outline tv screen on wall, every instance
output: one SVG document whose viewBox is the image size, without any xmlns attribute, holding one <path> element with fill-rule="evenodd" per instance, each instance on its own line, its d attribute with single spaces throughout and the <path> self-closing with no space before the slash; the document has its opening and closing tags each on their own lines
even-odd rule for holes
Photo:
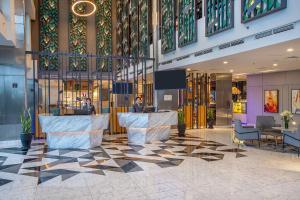
<svg viewBox="0 0 300 200">
<path fill-rule="evenodd" d="M 173 89 L 185 89 L 186 87 L 186 74 L 185 70 L 169 70 L 167 71 L 159 71 L 155 72 L 155 77 L 154 75 L 155 81 L 155 88 L 156 90 Z"/>
<path fill-rule="evenodd" d="M 133 92 L 133 87 L 132 83 L 126 82 L 117 82 L 113 83 L 113 94 L 132 94 Z"/>
</svg>

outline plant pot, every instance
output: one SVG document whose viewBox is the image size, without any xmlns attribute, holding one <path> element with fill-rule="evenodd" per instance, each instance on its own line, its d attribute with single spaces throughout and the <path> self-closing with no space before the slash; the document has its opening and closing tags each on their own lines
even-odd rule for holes
<svg viewBox="0 0 300 200">
<path fill-rule="evenodd" d="M 208 127 L 209 129 L 213 129 L 214 127 L 213 128 L 214 122 L 214 120 L 208 120 Z"/>
<path fill-rule="evenodd" d="M 178 124 L 177 128 L 178 130 L 178 136 L 180 137 L 184 137 L 185 135 L 186 128 L 186 124 Z"/>
<path fill-rule="evenodd" d="M 31 133 L 25 134 L 27 133 L 21 133 L 20 136 L 21 141 L 23 148 L 23 150 L 28 150 L 31 146 L 32 139 L 32 135 Z"/>
</svg>

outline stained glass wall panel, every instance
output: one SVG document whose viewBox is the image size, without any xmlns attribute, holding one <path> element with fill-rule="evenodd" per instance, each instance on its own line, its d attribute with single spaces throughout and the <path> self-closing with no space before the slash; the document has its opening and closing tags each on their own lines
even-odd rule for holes
<svg viewBox="0 0 300 200">
<path fill-rule="evenodd" d="M 179 11 L 178 34 L 178 43 L 179 47 L 182 47 L 195 42 L 197 41 L 197 33 L 196 28 L 197 30 L 195 11 L 195 0 L 179 0 Z"/>
<path fill-rule="evenodd" d="M 206 6 L 205 5 L 206 21 L 206 36 L 208 36 L 233 28 L 234 24 L 234 1 L 232 0 L 205 0 Z"/>
<path fill-rule="evenodd" d="M 253 20 L 258 18 L 280 10 L 286 8 L 287 4 L 287 0 L 241 0 L 242 9 L 240 10 L 242 11 L 241 13 L 242 23 L 245 23 Z"/>
<path fill-rule="evenodd" d="M 161 0 L 161 4 L 160 2 L 161 8 L 161 24 L 161 50 L 162 54 L 168 53 L 176 49 L 176 38 L 175 25 L 176 1 L 174 0 Z"/>
</svg>

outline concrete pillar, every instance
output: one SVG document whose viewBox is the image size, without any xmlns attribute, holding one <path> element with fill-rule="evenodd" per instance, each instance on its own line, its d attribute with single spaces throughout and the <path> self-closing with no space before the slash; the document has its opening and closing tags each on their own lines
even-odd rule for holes
<svg viewBox="0 0 300 200">
<path fill-rule="evenodd" d="M 228 73 L 217 73 L 219 74 L 215 74 L 216 88 L 216 125 L 219 126 L 226 126 L 231 125 L 232 117 L 232 74 Z"/>
</svg>

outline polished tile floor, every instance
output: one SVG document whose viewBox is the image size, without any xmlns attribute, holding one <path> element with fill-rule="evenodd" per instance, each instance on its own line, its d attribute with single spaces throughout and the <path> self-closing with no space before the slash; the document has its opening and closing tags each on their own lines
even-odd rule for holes
<svg viewBox="0 0 300 200">
<path fill-rule="evenodd" d="M 85 199 L 139 199 L 173 199 L 253 199 L 300 199 L 300 159 L 291 147 L 282 153 L 280 148 L 274 149 L 273 140 L 265 141 L 260 150 L 254 143 L 239 149 L 231 141 L 232 129 L 216 129 L 212 130 L 189 130 L 186 138 L 180 138 L 174 135 L 167 141 L 140 146 L 127 144 L 126 136 L 106 137 L 101 147 L 87 150 L 70 149 L 60 150 L 47 148 L 43 141 L 35 141 L 31 149 L 27 152 L 21 150 L 18 145 L 1 143 L 0 148 L 0 199 L 70 199 L 74 200 Z"/>
</svg>

